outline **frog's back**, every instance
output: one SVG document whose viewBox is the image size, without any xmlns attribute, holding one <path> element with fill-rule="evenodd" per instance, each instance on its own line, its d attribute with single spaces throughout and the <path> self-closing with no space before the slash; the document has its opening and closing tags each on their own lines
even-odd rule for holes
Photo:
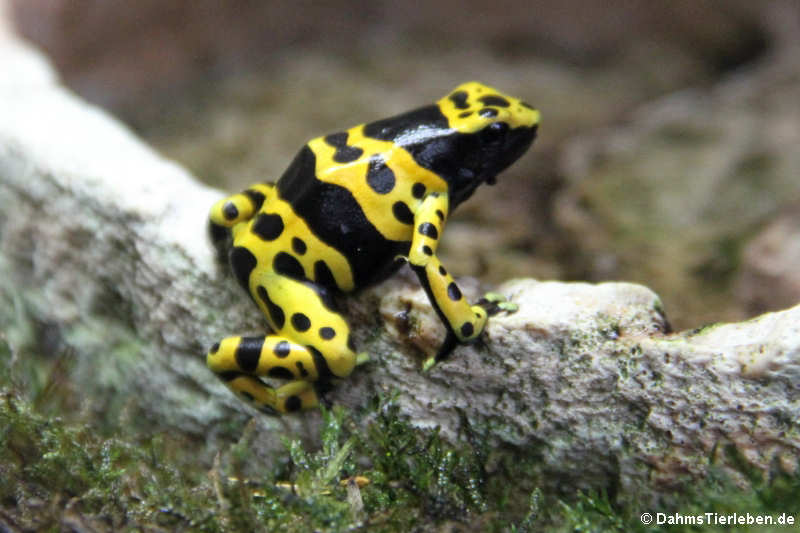
<svg viewBox="0 0 800 533">
<path fill-rule="evenodd" d="M 409 121 L 407 114 L 354 128 L 308 141 L 276 184 L 279 198 L 290 205 L 294 216 L 311 233 L 346 260 L 352 279 L 352 287 L 338 284 L 339 289 L 347 291 L 379 281 L 391 274 L 402 262 L 397 257 L 407 256 L 413 232 L 414 212 L 425 195 L 431 192 L 446 192 L 447 183 L 430 170 L 421 167 L 409 152 L 398 145 L 388 133 L 388 127 Z M 327 284 L 313 275 L 309 279 Z"/>
<path fill-rule="evenodd" d="M 400 263 L 397 259 L 408 256 L 414 234 L 415 218 L 424 199 L 442 194 L 451 210 L 468 197 L 481 182 L 493 182 L 494 176 L 526 150 L 534 136 L 538 112 L 522 102 L 471 81 L 436 103 L 398 115 L 313 139 L 304 145 L 259 207 L 257 216 L 248 223 L 248 236 L 234 243 L 255 254 L 258 270 L 316 282 L 322 286 L 348 292 L 381 280 L 393 272 Z M 249 259 L 241 270 L 240 280 L 247 279 L 253 262 Z M 437 223 L 444 223 L 445 205 Z"/>
<path fill-rule="evenodd" d="M 355 182 L 359 179 L 359 168 L 368 164 L 358 161 L 350 165 L 337 164 L 333 166 L 320 162 L 321 156 L 312 147 L 325 142 L 321 138 L 312 140 L 302 148 L 276 184 L 278 198 L 290 206 L 293 216 L 289 223 L 300 233 L 306 233 L 321 244 L 331 261 L 321 257 L 333 274 L 341 274 L 334 279 L 347 278 L 344 283 L 337 283 L 332 287 L 327 275 L 320 276 L 318 270 L 306 273 L 308 278 L 329 288 L 335 288 L 347 292 L 381 280 L 396 269 L 395 257 L 408 254 L 413 216 L 405 232 L 389 236 L 384 235 L 367 217 L 364 207 L 364 198 Z M 338 177 L 334 182 L 325 180 L 325 175 Z"/>
</svg>

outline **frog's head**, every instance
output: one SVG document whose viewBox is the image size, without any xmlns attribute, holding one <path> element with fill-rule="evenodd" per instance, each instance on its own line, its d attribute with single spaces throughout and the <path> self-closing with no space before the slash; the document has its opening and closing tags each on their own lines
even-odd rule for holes
<svg viewBox="0 0 800 533">
<path fill-rule="evenodd" d="M 540 112 L 521 100 L 504 94 L 491 87 L 475 82 L 468 82 L 457 87 L 449 94 L 436 103 L 445 116 L 453 133 L 449 137 L 449 161 L 442 161 L 443 166 L 451 166 L 447 173 L 452 201 L 457 204 L 469 197 L 477 186 L 483 183 L 494 184 L 497 175 L 519 158 L 530 146 L 535 138 L 540 116 Z"/>
<path fill-rule="evenodd" d="M 364 125 L 365 136 L 396 143 L 411 153 L 417 164 L 436 173 L 448 182 L 451 208 L 470 196 L 477 186 L 483 183 L 494 184 L 497 175 L 522 155 L 534 140 L 539 120 L 539 111 L 523 101 L 503 94 L 495 89 L 477 82 L 468 82 L 457 87 L 434 105 L 421 108 L 393 117 Z"/>
</svg>

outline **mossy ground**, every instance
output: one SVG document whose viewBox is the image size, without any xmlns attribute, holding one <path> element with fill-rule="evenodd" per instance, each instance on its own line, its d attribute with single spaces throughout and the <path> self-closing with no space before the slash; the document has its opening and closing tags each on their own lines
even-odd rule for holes
<svg viewBox="0 0 800 533">
<path fill-rule="evenodd" d="M 364 413 L 355 414 L 338 408 L 326 412 L 318 445 L 309 447 L 284 436 L 285 456 L 270 467 L 254 473 L 248 452 L 252 445 L 252 424 L 241 427 L 239 441 L 219 450 L 211 465 L 196 458 L 203 444 L 183 435 L 153 429 L 136 420 L 130 404 L 99 417 L 89 409 L 81 410 L 70 382 L 70 360 L 76 356 L 66 350 L 52 358 L 14 354 L 5 339 L 0 337 L 0 526 L 8 531 L 108 531 L 131 530 L 164 531 L 482 531 L 724 531 L 728 526 L 643 526 L 639 515 L 646 510 L 632 495 L 572 492 L 555 494 L 539 488 L 555 484 L 538 473 L 535 458 L 520 451 L 497 453 L 475 436 L 456 446 L 445 443 L 435 430 L 418 430 L 397 416 L 390 399 L 374 399 Z M 755 472 L 750 479 L 754 489 L 743 491 L 724 478 L 713 477 L 658 511 L 700 515 L 707 512 L 775 515 L 796 512 L 796 495 L 800 489 L 800 478 L 781 477 L 765 483 Z M 357 476 L 370 480 L 359 488 Z M 787 526 L 775 526 L 775 530 L 788 531 Z"/>
</svg>

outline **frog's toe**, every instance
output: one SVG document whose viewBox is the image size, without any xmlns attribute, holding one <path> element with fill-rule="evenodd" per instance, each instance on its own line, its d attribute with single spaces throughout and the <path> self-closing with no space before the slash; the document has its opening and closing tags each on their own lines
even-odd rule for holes
<svg viewBox="0 0 800 533">
<path fill-rule="evenodd" d="M 492 303 L 497 303 L 506 301 L 506 297 L 500 293 L 492 292 L 486 292 L 482 299 Z"/>
<path fill-rule="evenodd" d="M 508 301 L 498 302 L 497 307 L 502 311 L 509 313 L 513 313 L 518 311 L 519 307 L 516 303 Z"/>
<path fill-rule="evenodd" d="M 370 362 L 372 360 L 367 352 L 361 352 L 356 355 L 356 366 L 359 366 Z"/>
<path fill-rule="evenodd" d="M 488 292 L 476 303 L 485 309 L 488 315 L 492 316 L 502 312 L 512 313 L 518 311 L 519 307 L 516 303 L 508 301 L 504 295 L 493 292 Z"/>
</svg>

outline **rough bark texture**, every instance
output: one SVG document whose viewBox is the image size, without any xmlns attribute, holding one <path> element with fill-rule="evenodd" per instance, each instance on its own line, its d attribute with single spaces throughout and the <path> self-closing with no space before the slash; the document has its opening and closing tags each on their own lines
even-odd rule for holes
<svg viewBox="0 0 800 533">
<path fill-rule="evenodd" d="M 421 426 L 440 426 L 447 439 L 459 439 L 466 425 L 492 441 L 539 455 L 543 470 L 558 473 L 560 482 L 580 486 L 615 486 L 659 492 L 690 476 L 702 475 L 713 461 L 734 469 L 728 449 L 758 468 L 795 470 L 800 442 L 797 422 L 800 417 L 800 307 L 738 323 L 671 335 L 658 297 L 647 288 L 627 283 L 585 284 L 515 280 L 499 288 L 521 307 L 514 315 L 493 317 L 482 343 L 459 348 L 451 359 L 423 375 L 418 368 L 442 338 L 442 331 L 421 290 L 407 273 L 346 301 L 357 339 L 374 359 L 327 396 L 331 402 L 357 408 L 377 393 L 395 393 L 402 413 Z M 151 416 L 183 430 L 212 436 L 232 413 L 246 410 L 204 367 L 204 349 L 223 335 L 263 330 L 263 319 L 234 282 L 218 269 L 204 230 L 207 208 L 223 193 L 200 185 L 180 167 L 162 159 L 115 120 L 66 92 L 40 55 L 14 41 L 0 42 L 0 64 L 5 65 L 0 92 L 0 326 L 13 345 L 25 342 L 13 315 L 21 300 L 38 320 L 53 327 L 81 356 L 76 373 L 87 394 L 138 395 Z M 312 431 L 316 415 L 259 419 L 266 434 L 273 428 Z M 478 287 L 464 280 L 465 293 L 474 298 Z M 264 451 L 279 444 L 263 439 Z"/>
</svg>

